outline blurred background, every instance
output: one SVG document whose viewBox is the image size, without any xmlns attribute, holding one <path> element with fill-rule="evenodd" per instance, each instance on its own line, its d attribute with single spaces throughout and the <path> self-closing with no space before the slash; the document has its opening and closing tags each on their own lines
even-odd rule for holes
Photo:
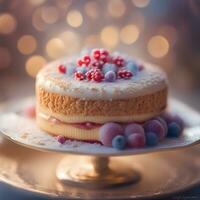
<svg viewBox="0 0 200 200">
<path fill-rule="evenodd" d="M 200 110 L 200 67 L 200 0 L 109 0 L 105 1 L 99 0 L 13 0 L 0 0 L 0 101 L 4 101 L 16 96 L 20 98 L 23 96 L 34 94 L 34 77 L 37 72 L 45 63 L 63 56 L 72 54 L 79 51 L 85 47 L 103 47 L 113 50 L 118 50 L 129 54 L 135 57 L 160 65 L 168 74 L 170 81 L 172 95 L 192 105 Z"/>
</svg>

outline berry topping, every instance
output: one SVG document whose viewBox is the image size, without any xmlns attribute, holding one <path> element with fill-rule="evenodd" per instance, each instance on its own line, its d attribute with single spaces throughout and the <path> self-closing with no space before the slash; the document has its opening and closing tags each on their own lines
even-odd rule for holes
<svg viewBox="0 0 200 200">
<path fill-rule="evenodd" d="M 113 59 L 114 64 L 118 66 L 119 67 L 123 67 L 125 63 L 124 59 L 122 57 L 118 56 L 117 57 Z"/>
<path fill-rule="evenodd" d="M 103 73 L 105 74 L 109 71 L 117 72 L 117 68 L 116 65 L 108 63 L 105 63 L 102 69 Z"/>
<path fill-rule="evenodd" d="M 129 135 L 135 133 L 143 135 L 145 135 L 144 131 L 144 127 L 143 129 L 142 125 L 134 123 L 130 123 L 132 124 L 127 125 L 125 128 L 124 134 L 128 137 Z"/>
<path fill-rule="evenodd" d="M 116 76 L 115 72 L 112 71 L 108 71 L 105 75 L 105 80 L 108 82 L 114 82 L 116 80 Z"/>
<path fill-rule="evenodd" d="M 145 136 L 144 134 L 136 133 L 132 133 L 134 134 L 130 134 L 127 138 L 127 142 L 129 147 L 136 148 L 141 148 L 145 146 Z"/>
<path fill-rule="evenodd" d="M 122 70 L 118 71 L 118 76 L 121 78 L 128 79 L 132 77 L 133 76 L 132 72 L 131 72 L 127 70 Z"/>
<path fill-rule="evenodd" d="M 101 55 L 100 50 L 94 50 L 92 53 L 93 57 L 97 60 L 99 60 Z"/>
<path fill-rule="evenodd" d="M 168 131 L 167 136 L 170 137 L 179 137 L 181 133 L 181 127 L 175 122 L 173 122 L 169 124 L 168 127 Z"/>
<path fill-rule="evenodd" d="M 139 70 L 136 63 L 132 61 L 129 61 L 126 66 L 126 69 L 133 73 L 133 74 L 137 74 L 138 70 Z"/>
<path fill-rule="evenodd" d="M 23 115 L 29 118 L 34 119 L 36 115 L 36 106 L 34 105 L 30 105 L 26 107 L 23 109 Z"/>
<path fill-rule="evenodd" d="M 117 149 L 121 150 L 125 148 L 126 146 L 126 140 L 124 136 L 122 135 L 118 135 L 114 137 L 112 141 L 112 146 Z"/>
<path fill-rule="evenodd" d="M 61 64 L 60 66 L 59 64 L 58 70 L 59 68 L 59 72 L 65 74 L 66 72 L 66 67 L 65 66 Z"/>
<path fill-rule="evenodd" d="M 72 59 L 73 63 L 67 63 L 67 67 L 64 65 L 60 65 L 59 68 L 59 72 L 67 75 L 68 76 L 74 77 L 74 79 L 79 80 L 83 80 L 99 82 L 105 81 L 106 82 L 113 82 L 117 80 L 118 79 L 129 79 L 133 76 L 137 75 L 139 71 L 139 65 L 133 60 L 132 60 L 128 57 L 124 57 L 117 53 L 118 52 L 111 53 L 108 51 L 104 49 L 96 49 L 92 50 L 86 50 L 88 51 L 83 50 L 79 57 L 76 60 Z"/>
<path fill-rule="evenodd" d="M 146 134 L 146 144 L 149 146 L 156 146 L 158 144 L 159 140 L 157 136 L 154 132 L 149 132 L 147 133 Z"/>
<path fill-rule="evenodd" d="M 79 60 L 78 58 L 77 63 L 78 66 L 82 66 L 84 63 L 85 62 L 80 59 Z"/>
<path fill-rule="evenodd" d="M 97 60 L 94 61 L 91 63 L 92 67 L 99 68 L 101 68 L 103 65 L 104 64 L 100 61 L 95 61 Z"/>
<path fill-rule="evenodd" d="M 100 129 L 100 134 L 99 138 L 100 136 L 100 141 L 101 141 L 103 145 L 108 146 L 112 146 L 112 141 L 114 137 L 118 135 L 122 135 L 123 131 L 123 130 L 122 126 L 116 123 L 112 123 L 110 122 L 111 123 L 107 123 L 103 125 Z"/>
<path fill-rule="evenodd" d="M 93 73 L 92 81 L 93 80 L 97 82 L 101 82 L 104 77 L 103 73 L 98 69 L 95 69 Z"/>
<path fill-rule="evenodd" d="M 83 57 L 84 64 L 87 66 L 90 64 L 91 60 L 90 56 L 87 55 Z"/>
<path fill-rule="evenodd" d="M 144 67 L 141 63 L 139 66 L 138 64 L 138 70 L 141 71 L 145 68 Z"/>
<path fill-rule="evenodd" d="M 78 71 L 76 72 L 75 72 L 74 76 L 75 74 L 75 79 L 81 81 L 79 80 L 84 80 L 85 78 L 85 76 L 82 72 Z"/>
<path fill-rule="evenodd" d="M 156 117 L 155 119 L 159 121 L 162 125 L 164 129 L 165 135 L 166 136 L 168 131 L 168 127 L 166 121 L 161 117 Z"/>
<path fill-rule="evenodd" d="M 144 125 L 144 129 L 146 133 L 151 132 L 155 133 L 158 137 L 160 142 L 163 138 L 164 140 L 165 134 L 165 130 L 163 126 L 160 121 L 156 120 L 151 120 L 147 121 Z"/>
<path fill-rule="evenodd" d="M 64 136 L 60 135 L 56 137 L 57 141 L 62 144 L 64 144 L 66 140 L 66 138 Z"/>
<path fill-rule="evenodd" d="M 87 80 L 90 80 L 88 81 L 92 80 L 97 82 L 101 82 L 104 77 L 103 73 L 100 71 L 102 70 L 100 70 L 96 68 L 97 69 L 92 69 L 87 72 L 86 75 Z"/>
<path fill-rule="evenodd" d="M 87 72 L 86 73 L 86 79 L 89 81 L 93 79 L 93 74 L 94 70 L 92 69 Z"/>
</svg>

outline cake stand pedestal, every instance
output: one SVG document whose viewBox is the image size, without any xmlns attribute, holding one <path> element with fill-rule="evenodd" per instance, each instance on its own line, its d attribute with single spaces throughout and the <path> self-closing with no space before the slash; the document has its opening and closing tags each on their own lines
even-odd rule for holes
<svg viewBox="0 0 200 200">
<path fill-rule="evenodd" d="M 199 156 L 200 150 L 197 146 L 200 141 L 200 115 L 191 109 L 178 102 L 173 101 L 172 106 L 178 114 L 187 113 L 189 127 L 184 132 L 184 137 L 173 141 L 168 141 L 153 148 L 146 148 L 138 150 L 127 150 L 119 151 L 102 147 L 91 149 L 83 149 L 71 147 L 67 148 L 54 147 L 46 145 L 43 143 L 37 144 L 23 140 L 17 135 L 17 136 L 11 131 L 0 130 L 7 139 L 0 140 L 0 180 L 16 187 L 37 193 L 55 197 L 70 199 L 145 199 L 149 199 L 166 196 L 176 192 L 179 192 L 200 183 L 200 176 L 199 172 L 200 166 Z M 10 104 L 4 111 L 3 115 L 8 111 L 17 112 Z M 18 108 L 23 108 L 20 104 Z M 0 124 L 2 119 L 0 116 Z M 9 126 L 13 123 L 12 121 Z"/>
<path fill-rule="evenodd" d="M 78 156 L 75 156 L 71 159 L 67 158 L 67 157 L 62 160 L 59 164 L 56 171 L 57 178 L 61 181 L 65 183 L 77 184 L 81 186 L 96 188 L 107 188 L 107 187 L 119 185 L 131 183 L 138 181 L 140 177 L 140 174 L 127 164 L 121 163 L 118 161 L 114 161 L 107 157 L 94 157 L 86 158 Z"/>
</svg>

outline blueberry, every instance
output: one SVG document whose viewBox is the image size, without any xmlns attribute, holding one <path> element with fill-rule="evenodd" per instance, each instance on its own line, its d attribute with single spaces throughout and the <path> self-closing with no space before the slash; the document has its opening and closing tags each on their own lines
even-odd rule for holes
<svg viewBox="0 0 200 200">
<path fill-rule="evenodd" d="M 126 144 L 126 140 L 124 136 L 122 135 L 118 135 L 114 137 L 112 141 L 112 146 L 117 149 L 121 150 L 125 148 Z"/>
<path fill-rule="evenodd" d="M 105 74 L 110 71 L 117 72 L 117 67 L 113 64 L 108 63 L 104 64 L 104 65 L 102 69 L 103 73 Z"/>
<path fill-rule="evenodd" d="M 156 146 L 157 145 L 159 140 L 158 139 L 157 135 L 153 132 L 148 132 L 146 135 L 146 144 L 149 146 Z"/>
<path fill-rule="evenodd" d="M 78 67 L 77 71 L 82 72 L 84 74 L 88 71 L 87 67 L 81 66 L 83 67 Z"/>
<path fill-rule="evenodd" d="M 138 68 L 137 64 L 133 61 L 129 61 L 126 66 L 126 69 L 130 71 L 134 74 L 137 74 L 138 70 Z"/>
<path fill-rule="evenodd" d="M 167 136 L 170 137 L 178 137 L 181 133 L 181 127 L 175 122 L 173 122 L 169 124 L 168 127 L 168 132 Z"/>
<path fill-rule="evenodd" d="M 75 73 L 76 69 L 76 66 L 75 66 L 71 64 L 69 65 L 67 65 L 67 71 L 66 72 L 67 76 L 71 76 Z"/>
<path fill-rule="evenodd" d="M 107 72 L 106 72 L 105 76 L 105 80 L 108 82 L 114 82 L 116 79 L 116 73 L 113 71 L 109 71 Z"/>
</svg>

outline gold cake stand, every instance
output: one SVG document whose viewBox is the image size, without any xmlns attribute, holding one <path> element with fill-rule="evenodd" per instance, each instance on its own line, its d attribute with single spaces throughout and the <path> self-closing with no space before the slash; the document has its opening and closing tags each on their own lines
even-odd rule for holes
<svg viewBox="0 0 200 200">
<path fill-rule="evenodd" d="M 0 180 L 11 185 L 26 190 L 55 197 L 59 197 L 73 199 L 144 199 L 169 195 L 176 192 L 182 191 L 199 183 L 200 179 L 199 168 L 200 170 L 200 162 L 199 155 L 200 149 L 198 146 L 199 140 L 178 148 L 170 147 L 164 151 L 158 150 L 151 153 L 147 151 L 137 155 L 128 156 L 122 153 L 114 157 L 107 154 L 103 155 L 81 155 L 75 152 L 72 154 L 53 152 L 46 149 L 45 151 L 36 151 L 32 146 L 24 144 L 21 146 L 3 138 L 0 143 Z M 188 117 L 193 118 L 193 122 L 188 122 L 192 125 L 200 125 L 200 116 L 191 109 L 189 113 L 187 108 Z M 179 109 L 184 109 L 183 104 Z M 13 109 L 9 106 L 11 110 Z M 187 148 L 189 146 L 193 147 Z"/>
</svg>

